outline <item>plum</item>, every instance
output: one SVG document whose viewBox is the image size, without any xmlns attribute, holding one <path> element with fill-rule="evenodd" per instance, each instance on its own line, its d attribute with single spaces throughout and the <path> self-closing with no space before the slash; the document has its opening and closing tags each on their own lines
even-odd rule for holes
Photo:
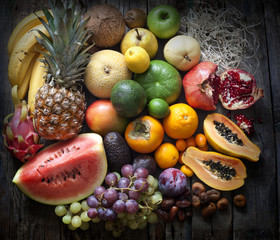
<svg viewBox="0 0 280 240">
<path fill-rule="evenodd" d="M 161 173 L 159 177 L 159 188 L 162 193 L 163 194 L 170 197 L 177 197 L 183 193 L 186 190 L 187 186 L 187 179 L 185 175 L 179 170 L 175 168 L 168 168 Z"/>
</svg>

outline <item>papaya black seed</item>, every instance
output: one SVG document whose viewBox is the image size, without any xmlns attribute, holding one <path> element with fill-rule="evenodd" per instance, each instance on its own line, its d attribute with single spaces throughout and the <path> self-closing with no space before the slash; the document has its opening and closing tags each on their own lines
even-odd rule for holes
<svg viewBox="0 0 280 240">
<path fill-rule="evenodd" d="M 227 140 L 228 142 L 239 145 L 239 146 L 243 146 L 243 141 L 240 139 L 239 139 L 237 134 L 232 132 L 231 129 L 224 125 L 226 124 L 219 122 L 215 120 L 213 122 L 215 126 L 215 128 L 221 136 Z"/>
<path fill-rule="evenodd" d="M 202 163 L 209 167 L 209 170 L 215 174 L 217 174 L 217 176 L 223 179 L 228 180 L 228 181 L 232 179 L 232 177 L 236 176 L 236 171 L 232 167 L 223 165 L 220 161 L 216 162 L 212 161 L 214 160 L 210 160 L 206 161 L 206 160 Z"/>
</svg>

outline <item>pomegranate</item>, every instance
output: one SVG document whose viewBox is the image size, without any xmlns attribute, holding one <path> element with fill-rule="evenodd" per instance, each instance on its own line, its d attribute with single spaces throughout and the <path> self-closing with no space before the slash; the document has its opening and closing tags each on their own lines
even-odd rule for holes
<svg viewBox="0 0 280 240">
<path fill-rule="evenodd" d="M 249 107 L 262 97 L 263 97 L 263 90 L 256 86 L 256 82 L 254 76 L 247 72 L 243 70 L 237 69 L 230 69 L 221 74 L 220 79 L 219 99 L 221 102 L 224 108 L 231 110 L 241 109 L 245 109 Z"/>
<path fill-rule="evenodd" d="M 245 133 L 249 136 L 252 135 L 252 134 L 254 131 L 253 119 L 249 119 L 243 114 L 235 114 L 234 116 L 237 122 L 237 124 L 243 131 Z"/>
<path fill-rule="evenodd" d="M 216 110 L 216 105 L 218 101 L 218 91 L 220 83 L 220 78 L 216 75 L 217 65 L 209 61 L 205 61 L 198 64 L 194 67 L 184 76 L 183 81 L 183 85 L 185 94 L 185 98 L 188 104 L 193 107 L 204 110 Z"/>
</svg>

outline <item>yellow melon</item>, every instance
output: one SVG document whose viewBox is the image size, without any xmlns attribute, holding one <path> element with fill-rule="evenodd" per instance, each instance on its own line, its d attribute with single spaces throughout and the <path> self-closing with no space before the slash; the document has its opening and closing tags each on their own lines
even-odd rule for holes
<svg viewBox="0 0 280 240">
<path fill-rule="evenodd" d="M 128 68 L 126 64 L 124 55 L 114 50 L 102 50 L 97 52 L 92 55 L 88 64 L 85 71 L 85 84 L 88 90 L 95 96 L 99 98 L 110 98 L 111 91 L 114 85 L 121 80 L 127 80 L 132 78 L 132 72 Z"/>
</svg>

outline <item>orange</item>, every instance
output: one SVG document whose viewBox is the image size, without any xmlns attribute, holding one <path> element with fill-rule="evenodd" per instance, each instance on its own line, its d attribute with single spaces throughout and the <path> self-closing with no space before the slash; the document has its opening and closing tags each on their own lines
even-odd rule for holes
<svg viewBox="0 0 280 240">
<path fill-rule="evenodd" d="M 206 146 L 207 142 L 205 135 L 201 133 L 198 133 L 195 137 L 195 142 L 198 148 L 202 148 Z"/>
<path fill-rule="evenodd" d="M 187 148 L 187 144 L 185 140 L 183 139 L 178 139 L 176 142 L 176 147 L 179 151 L 183 151 Z"/>
<path fill-rule="evenodd" d="M 175 146 L 171 143 L 162 143 L 157 149 L 154 154 L 154 157 L 156 161 L 158 166 L 163 169 L 169 168 L 175 166 L 179 159 L 179 152 Z"/>
<path fill-rule="evenodd" d="M 191 168 L 190 168 L 186 165 L 182 165 L 180 169 L 187 177 L 192 177 L 194 173 Z"/>
<path fill-rule="evenodd" d="M 166 133 L 169 137 L 176 139 L 185 139 L 193 135 L 195 132 L 198 126 L 198 118 L 197 114 L 193 108 L 188 105 L 184 103 L 178 103 L 170 106 L 170 113 L 167 117 L 163 119 L 163 126 Z"/>
</svg>

